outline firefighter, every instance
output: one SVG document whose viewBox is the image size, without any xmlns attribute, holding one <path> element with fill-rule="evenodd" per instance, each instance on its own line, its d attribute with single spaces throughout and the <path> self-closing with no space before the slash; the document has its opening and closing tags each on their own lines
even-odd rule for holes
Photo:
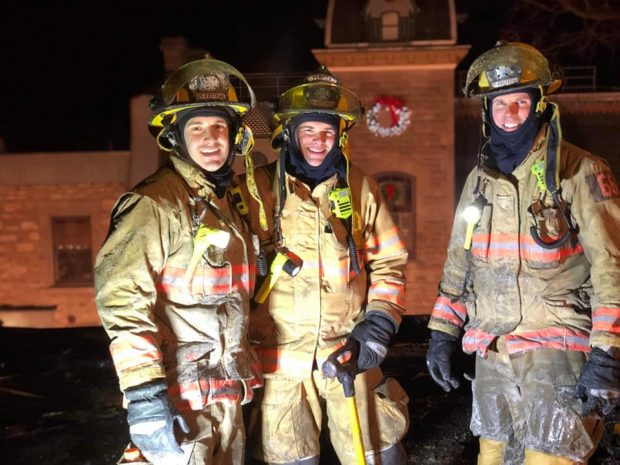
<svg viewBox="0 0 620 465">
<path fill-rule="evenodd" d="M 250 297 L 254 286 L 255 251 L 246 217 L 247 205 L 240 201 L 238 182 L 232 171 L 233 157 L 247 155 L 253 143 L 251 131 L 240 119 L 254 104 L 254 94 L 244 77 L 233 67 L 216 59 L 206 58 L 183 65 L 170 75 L 153 101 L 149 127 L 161 149 L 170 152 L 169 160 L 152 175 L 121 196 L 113 208 L 110 231 L 97 257 L 95 268 L 96 303 L 102 323 L 111 340 L 110 348 L 126 404 L 130 438 L 152 464 L 242 464 L 245 456 L 245 436 L 241 405 L 252 400 L 254 389 L 261 385 L 260 367 L 247 335 Z M 246 87 L 249 103 L 239 100 L 231 83 L 233 78 Z"/>
<path fill-rule="evenodd" d="M 457 207 L 439 294 L 430 318 L 431 339 L 426 359 L 431 376 L 446 391 L 459 387 L 460 377 L 451 362 L 463 329 L 462 349 L 468 354 L 476 354 L 471 431 L 480 438 L 479 464 L 569 465 L 586 463 L 595 450 L 603 430 L 603 417 L 620 403 L 620 191 L 608 164 L 602 159 L 566 142 L 562 137 L 558 107 L 546 97 L 561 85 L 554 77 L 543 54 L 527 44 L 501 42 L 475 60 L 468 71 L 465 95 L 479 97 L 483 108 L 482 141 L 478 164 L 468 177 Z"/>
<path fill-rule="evenodd" d="M 253 409 L 249 429 L 253 456 L 263 464 L 319 464 L 321 430 L 328 427 L 330 440 L 342 464 L 356 463 L 349 417 L 342 387 L 337 379 L 324 377 L 320 369 L 330 354 L 339 355 L 350 375 L 355 375 L 356 406 L 366 455 L 377 463 L 406 464 L 406 456 L 400 441 L 408 427 L 407 396 L 395 379 L 384 378 L 379 367 L 387 352 L 387 348 L 401 321 L 407 253 L 376 183 L 347 158 L 347 133 L 362 113 L 358 98 L 323 67 L 306 77 L 303 83 L 286 91 L 280 96 L 276 119 L 279 124 L 272 137 L 272 145 L 280 150 L 278 160 L 256 175 L 257 181 L 271 187 L 273 195 L 265 201 L 270 233 L 259 234 L 265 259 L 262 267 L 266 275 L 255 296 L 257 304 L 251 315 L 250 336 L 262 364 L 265 386 Z"/>
</svg>

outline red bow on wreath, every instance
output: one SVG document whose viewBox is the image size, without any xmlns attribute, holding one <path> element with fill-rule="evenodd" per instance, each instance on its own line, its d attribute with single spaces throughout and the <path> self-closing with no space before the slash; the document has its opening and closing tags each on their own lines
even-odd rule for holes
<svg viewBox="0 0 620 465">
<path fill-rule="evenodd" d="M 396 110 L 400 110 L 404 107 L 404 103 L 399 99 L 395 97 L 387 96 L 382 96 L 375 99 L 375 104 L 387 107 L 390 113 L 391 121 L 391 126 L 396 126 L 398 123 L 399 117 Z"/>
</svg>

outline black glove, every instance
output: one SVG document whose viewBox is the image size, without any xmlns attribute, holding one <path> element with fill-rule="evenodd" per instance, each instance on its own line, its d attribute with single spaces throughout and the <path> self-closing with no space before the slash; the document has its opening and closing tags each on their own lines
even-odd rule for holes
<svg viewBox="0 0 620 465">
<path fill-rule="evenodd" d="M 388 316 L 383 313 L 375 311 L 371 311 L 366 314 L 365 319 L 356 325 L 353 329 L 348 340 L 353 340 L 359 342 L 359 354 L 357 360 L 357 366 L 360 372 L 379 366 L 386 357 L 391 339 L 398 329 L 398 325 Z"/>
<path fill-rule="evenodd" d="M 183 455 L 183 452 L 175 438 L 174 431 L 175 420 L 183 432 L 187 434 L 190 428 L 171 402 L 166 392 L 167 388 L 165 382 L 155 382 L 127 389 L 125 395 L 128 401 L 128 423 L 130 427 L 130 436 L 132 441 L 143 453 L 156 455 L 169 454 Z"/>
<path fill-rule="evenodd" d="M 431 330 L 431 338 L 426 356 L 426 361 L 429 372 L 434 381 L 447 392 L 460 386 L 460 381 L 457 376 L 453 373 L 452 366 L 452 359 L 457 347 L 458 338 L 442 331 Z"/>
<path fill-rule="evenodd" d="M 575 397 L 580 399 L 584 402 L 581 413 L 584 417 L 594 413 L 600 416 L 604 416 L 613 411 L 616 407 L 620 406 L 620 360 L 615 359 L 602 349 L 598 348 L 593 348 L 590 354 L 589 359 L 584 366 L 575 387 Z"/>
</svg>

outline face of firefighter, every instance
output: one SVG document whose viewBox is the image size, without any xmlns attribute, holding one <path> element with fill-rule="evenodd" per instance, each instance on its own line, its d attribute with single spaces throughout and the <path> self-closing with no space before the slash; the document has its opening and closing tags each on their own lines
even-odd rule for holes
<svg viewBox="0 0 620 465">
<path fill-rule="evenodd" d="M 334 145 L 336 134 L 333 126 L 325 122 L 313 121 L 304 121 L 296 128 L 296 137 L 299 150 L 308 164 L 312 166 L 320 166 Z"/>
<path fill-rule="evenodd" d="M 192 118 L 186 123 L 183 131 L 183 135 L 187 150 L 193 161 L 197 163 L 200 167 L 209 172 L 214 172 L 223 166 L 228 157 L 230 145 L 229 138 L 229 129 L 227 121 L 223 118 L 218 116 L 197 116 Z"/>
<path fill-rule="evenodd" d="M 507 132 L 512 132 L 517 130 L 527 119 L 530 113 L 531 103 L 531 98 L 529 94 L 524 92 L 516 92 L 497 96 L 493 98 L 491 106 L 491 111 L 494 123 L 501 129 Z"/>
</svg>

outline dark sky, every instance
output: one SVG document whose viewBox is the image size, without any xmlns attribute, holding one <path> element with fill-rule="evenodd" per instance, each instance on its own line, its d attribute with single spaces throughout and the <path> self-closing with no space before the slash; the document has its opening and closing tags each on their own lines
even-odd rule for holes
<svg viewBox="0 0 620 465">
<path fill-rule="evenodd" d="M 163 36 L 185 36 L 192 47 L 208 49 L 214 57 L 228 62 L 243 72 L 297 72 L 312 70 L 316 65 L 311 49 L 324 47 L 324 31 L 317 26 L 315 19 L 325 17 L 327 0 L 111 0 L 107 1 L 71 0 L 0 0 L 0 138 L 4 139 L 9 153 L 47 151 L 127 149 L 129 142 L 129 97 L 154 88 L 163 80 L 163 65 L 158 46 Z M 471 53 L 461 65 L 465 66 L 478 54 L 491 47 L 503 29 L 506 21 L 515 21 L 507 14 L 509 6 L 519 0 L 456 0 L 457 10 L 463 19 L 458 29 L 459 43 L 472 45 Z"/>
<path fill-rule="evenodd" d="M 9 152 L 125 149 L 128 145 L 128 97 L 158 85 L 163 77 L 163 61 L 158 46 L 162 36 L 185 36 L 192 46 L 207 49 L 216 58 L 229 62 L 243 72 L 296 71 L 312 69 L 316 64 L 310 50 L 323 47 L 323 33 L 313 20 L 324 16 L 327 1 L 298 1 L 204 0 L 200 1 L 160 0 L 64 1 L 0 0 L 0 137 L 4 138 Z"/>
</svg>

